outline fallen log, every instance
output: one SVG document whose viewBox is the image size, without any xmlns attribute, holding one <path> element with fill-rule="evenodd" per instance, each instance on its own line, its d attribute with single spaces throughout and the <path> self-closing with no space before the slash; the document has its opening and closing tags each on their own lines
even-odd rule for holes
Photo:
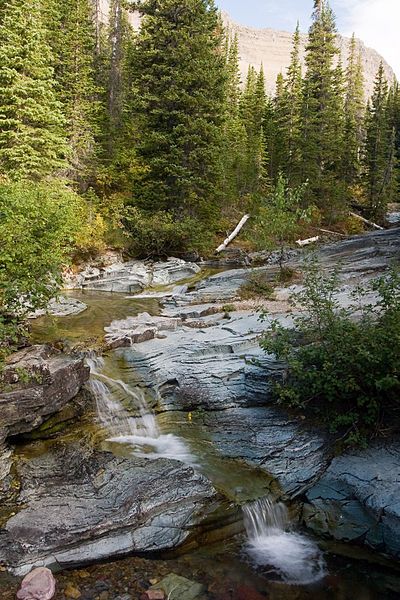
<svg viewBox="0 0 400 600">
<path fill-rule="evenodd" d="M 301 247 L 307 246 L 307 245 L 318 242 L 320 238 L 320 236 L 317 236 L 303 240 L 300 239 L 296 241 L 296 244 L 300 246 Z"/>
<path fill-rule="evenodd" d="M 352 212 L 349 213 L 349 214 L 354 217 L 371 226 L 379 230 L 384 230 L 384 228 L 373 222 L 361 216 L 356 213 Z"/>
<path fill-rule="evenodd" d="M 240 232 L 243 227 L 250 217 L 248 214 L 243 216 L 243 217 L 234 230 L 216 250 L 215 253 L 220 253 L 224 251 L 227 247 L 237 236 Z"/>
</svg>

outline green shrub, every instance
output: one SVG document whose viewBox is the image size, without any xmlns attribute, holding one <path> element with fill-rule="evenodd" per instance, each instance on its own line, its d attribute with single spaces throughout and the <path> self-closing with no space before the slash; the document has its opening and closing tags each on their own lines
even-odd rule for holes
<svg viewBox="0 0 400 600">
<path fill-rule="evenodd" d="M 212 238 L 203 224 L 194 218 L 186 217 L 179 219 L 173 213 L 161 211 L 153 213 L 148 213 L 136 207 L 127 207 L 123 219 L 124 226 L 131 238 L 130 251 L 139 258 L 179 255 L 188 252 L 194 251 L 208 253 L 212 247 Z"/>
<path fill-rule="evenodd" d="M 351 307 L 341 308 L 337 299 L 339 285 L 337 273 L 330 275 L 321 274 L 316 264 L 311 264 L 306 272 L 304 291 L 295 297 L 295 302 L 305 311 L 295 318 L 295 329 L 287 330 L 274 321 L 271 331 L 265 334 L 261 343 L 264 350 L 287 362 L 288 369 L 286 379 L 274 387 L 277 400 L 286 406 L 298 408 L 317 417 L 327 424 L 332 433 L 340 434 L 345 443 L 364 444 L 385 425 L 397 426 L 400 406 L 400 276 L 394 271 L 374 281 L 370 287 L 377 297 L 377 303 L 368 304 L 365 295 L 367 290 L 358 289 Z"/>
<path fill-rule="evenodd" d="M 28 311 L 46 306 L 47 302 L 56 294 L 61 278 L 60 274 L 63 263 L 67 261 L 70 254 L 75 248 L 86 249 L 100 246 L 101 222 L 97 216 L 79 196 L 59 182 L 36 183 L 30 182 L 9 183 L 2 181 L 0 186 L 0 347 L 4 349 L 17 342 L 23 332 L 22 320 Z"/>
</svg>

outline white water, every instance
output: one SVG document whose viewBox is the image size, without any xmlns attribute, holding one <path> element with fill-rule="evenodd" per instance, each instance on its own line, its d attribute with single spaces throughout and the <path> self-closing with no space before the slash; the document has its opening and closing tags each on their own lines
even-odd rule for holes
<svg viewBox="0 0 400 600">
<path fill-rule="evenodd" d="M 244 522 L 248 538 L 246 551 L 256 565 L 268 567 L 286 583 L 304 585 L 313 583 L 323 578 L 326 574 L 324 559 L 318 547 L 314 542 L 303 535 L 289 530 L 290 522 L 287 508 L 284 504 L 275 502 L 268 498 L 263 498 L 243 506 Z"/>
<path fill-rule="evenodd" d="M 185 443 L 179 438 L 172 434 L 161 434 L 155 416 L 148 408 L 143 392 L 139 388 L 131 389 L 123 380 L 110 378 L 103 372 L 105 364 L 103 357 L 87 358 L 91 373 L 90 385 L 96 399 L 98 419 L 110 435 L 107 441 L 131 446 L 135 455 L 147 458 L 158 458 L 163 457 L 172 458 L 195 466 L 195 460 Z M 129 400 L 140 416 L 134 417 L 124 407 L 122 401 Z"/>
</svg>

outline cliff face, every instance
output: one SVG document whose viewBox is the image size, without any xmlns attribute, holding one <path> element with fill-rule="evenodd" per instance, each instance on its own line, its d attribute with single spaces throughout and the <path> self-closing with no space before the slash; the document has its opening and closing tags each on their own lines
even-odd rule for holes
<svg viewBox="0 0 400 600">
<path fill-rule="evenodd" d="M 281 71 L 284 75 L 290 62 L 290 55 L 292 47 L 292 33 L 270 29 L 260 29 L 243 26 L 234 22 L 227 13 L 223 13 L 223 19 L 226 27 L 233 34 L 237 33 L 239 41 L 240 57 L 240 67 L 244 81 L 250 64 L 258 70 L 263 64 L 265 74 L 267 91 L 273 95 L 277 76 Z M 383 62 L 388 81 L 392 82 L 395 76 L 393 70 L 376 51 L 365 46 L 362 41 L 358 40 L 364 67 L 366 98 L 372 95 L 374 79 L 381 61 Z M 103 22 L 107 21 L 110 0 L 95 0 L 98 7 L 98 16 Z M 350 39 L 342 36 L 337 36 L 344 66 L 346 65 L 349 49 Z M 134 12 L 130 17 L 131 24 L 137 29 L 140 25 L 140 18 Z M 307 35 L 302 35 L 301 52 L 303 63 L 307 41 Z"/>
<path fill-rule="evenodd" d="M 226 27 L 233 33 L 238 34 L 241 61 L 240 66 L 243 78 L 245 77 L 250 64 L 258 69 L 263 64 L 268 92 L 274 93 L 277 75 L 282 72 L 284 75 L 290 62 L 290 55 L 292 47 L 292 33 L 270 29 L 259 29 L 243 26 L 232 21 L 228 14 L 223 15 Z M 383 61 L 387 78 L 391 83 L 394 79 L 394 73 L 392 69 L 376 51 L 365 46 L 362 41 L 358 40 L 359 47 L 361 51 L 364 69 L 366 97 L 372 94 L 374 81 L 380 62 Z M 350 39 L 338 35 L 338 41 L 342 56 L 343 64 L 346 65 L 349 52 Z M 304 64 L 305 49 L 307 44 L 307 35 L 302 35 L 301 53 Z"/>
</svg>

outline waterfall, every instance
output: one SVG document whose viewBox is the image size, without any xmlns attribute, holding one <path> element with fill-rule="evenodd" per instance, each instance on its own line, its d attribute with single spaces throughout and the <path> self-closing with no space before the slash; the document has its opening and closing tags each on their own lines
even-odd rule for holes
<svg viewBox="0 0 400 600">
<path fill-rule="evenodd" d="M 194 466 L 196 461 L 184 441 L 172 434 L 162 434 L 159 428 L 154 414 L 148 407 L 143 391 L 137 387 L 133 389 L 122 380 L 110 377 L 104 373 L 105 363 L 103 357 L 91 357 L 86 359 L 91 371 L 91 376 L 89 384 L 96 399 L 97 414 L 100 422 L 109 434 L 107 441 L 131 446 L 134 454 L 146 458 L 158 458 L 163 457 L 176 459 Z M 123 404 L 124 401 L 129 401 L 139 416 L 133 417 Z"/>
<path fill-rule="evenodd" d="M 275 502 L 269 498 L 262 498 L 254 502 L 247 504 L 243 508 L 244 523 L 248 539 L 246 550 L 253 562 L 260 567 L 269 567 L 272 573 L 279 576 L 285 583 L 306 585 L 322 579 L 326 575 L 324 559 L 321 552 L 316 544 L 305 536 L 290 530 L 290 521 L 287 508 L 283 503 Z"/>
</svg>

